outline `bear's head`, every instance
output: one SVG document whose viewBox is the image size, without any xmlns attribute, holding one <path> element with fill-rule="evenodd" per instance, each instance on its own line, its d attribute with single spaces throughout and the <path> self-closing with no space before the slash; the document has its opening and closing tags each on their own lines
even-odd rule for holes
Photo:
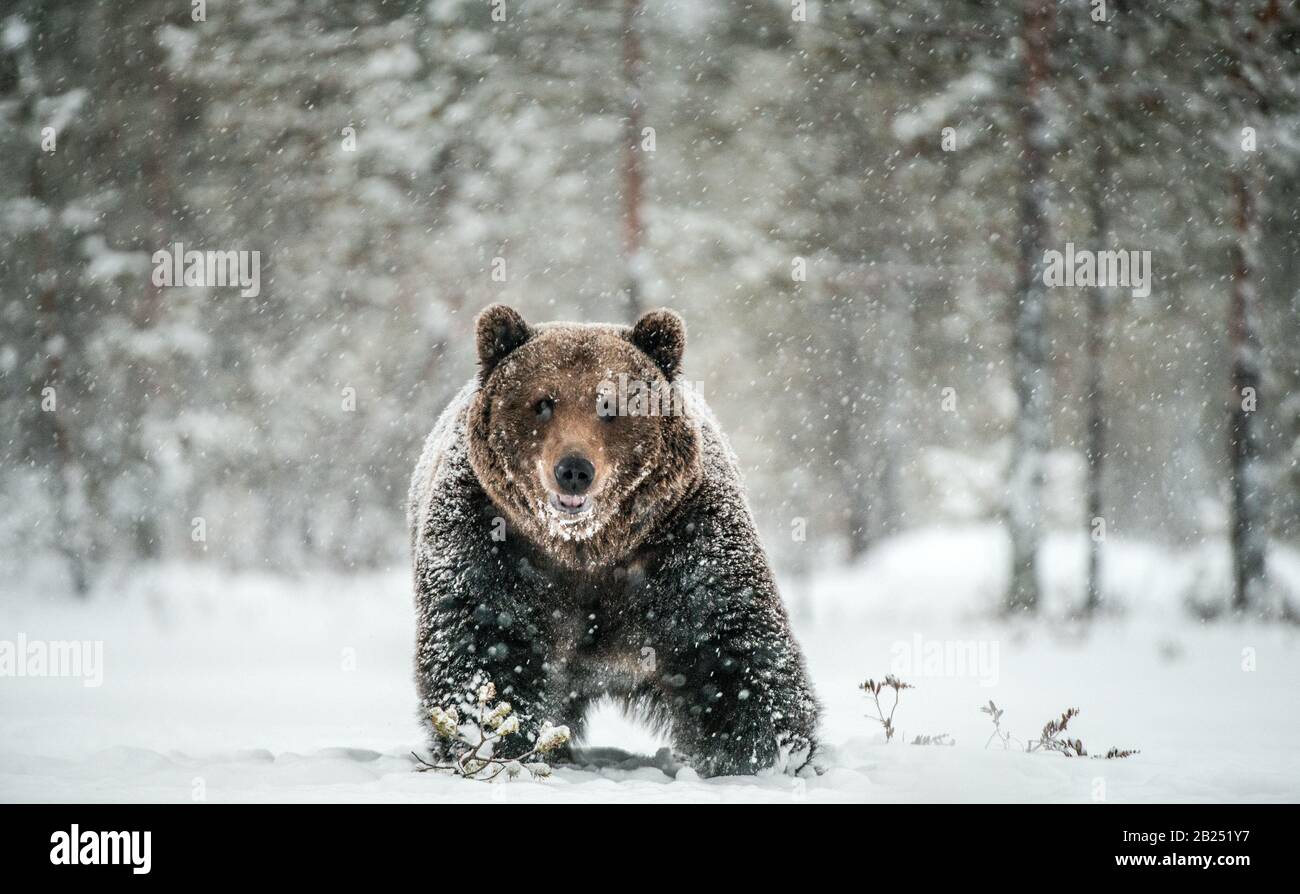
<svg viewBox="0 0 1300 894">
<path fill-rule="evenodd" d="M 483 488 L 511 525 L 558 563 L 577 568 L 617 562 L 635 548 L 700 475 L 700 435 L 684 383 L 677 380 L 685 344 L 685 325 L 676 313 L 665 309 L 644 314 L 633 326 L 555 323 L 531 326 L 514 310 L 500 303 L 486 308 L 475 321 L 480 383 L 468 413 L 469 460 Z"/>
</svg>

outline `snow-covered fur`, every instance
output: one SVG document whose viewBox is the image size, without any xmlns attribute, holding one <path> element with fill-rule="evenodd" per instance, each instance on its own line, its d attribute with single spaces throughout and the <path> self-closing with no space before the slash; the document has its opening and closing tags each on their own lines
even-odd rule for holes
<svg viewBox="0 0 1300 894">
<path fill-rule="evenodd" d="M 462 390 L 438 420 L 415 471 L 409 503 L 417 616 L 416 675 L 422 719 L 432 708 L 470 701 L 477 684 L 490 679 L 522 720 L 518 750 L 544 721 L 567 725 L 578 737 L 590 703 L 606 695 L 670 733 L 676 750 L 703 775 L 751 773 L 773 767 L 792 773 L 809 766 L 814 748 L 818 707 L 744 496 L 734 455 L 701 397 L 690 391 L 683 416 L 596 417 L 596 389 L 621 373 L 669 379 L 678 375 L 686 334 L 680 318 L 667 310 L 648 314 L 634 327 L 570 324 L 527 325 L 514 311 L 496 304 L 478 318 L 479 376 Z M 573 521 L 547 503 L 556 481 L 548 477 L 556 454 L 581 448 L 596 468 L 590 510 Z"/>
</svg>

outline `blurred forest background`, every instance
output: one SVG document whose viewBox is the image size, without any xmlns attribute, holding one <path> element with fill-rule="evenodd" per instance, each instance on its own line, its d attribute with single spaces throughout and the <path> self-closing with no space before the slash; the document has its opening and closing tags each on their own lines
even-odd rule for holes
<svg viewBox="0 0 1300 894">
<path fill-rule="evenodd" d="M 0 17 L 0 556 L 5 578 L 42 573 L 54 588 L 92 590 L 108 569 L 184 559 L 285 571 L 401 565 L 406 559 L 403 501 L 419 447 L 441 408 L 472 372 L 471 319 L 487 303 L 504 300 L 533 320 L 629 321 L 639 307 L 673 306 L 689 323 L 686 377 L 700 385 L 737 449 L 757 519 L 778 568 L 792 576 L 856 560 L 896 533 L 932 524 L 1004 523 L 1013 541 L 1007 607 L 1035 607 L 1035 558 L 1046 531 L 1173 545 L 1232 544 L 1236 573 L 1221 602 L 1254 611 L 1270 602 L 1264 553 L 1300 541 L 1300 14 L 1292 3 L 1062 0 L 716 0 L 708 3 L 649 0 L 263 0 L 256 2 L 5 0 Z M 152 254 L 177 242 L 196 249 L 261 251 L 261 292 L 152 286 Z M 1152 291 L 1042 287 L 1042 253 L 1077 247 L 1152 252 Z M 1091 608 L 1105 601 L 1095 582 L 1079 590 Z"/>
</svg>

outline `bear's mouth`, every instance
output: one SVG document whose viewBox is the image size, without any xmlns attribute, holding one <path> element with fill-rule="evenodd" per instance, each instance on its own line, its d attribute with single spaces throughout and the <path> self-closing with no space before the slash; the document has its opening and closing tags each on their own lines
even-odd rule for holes
<svg viewBox="0 0 1300 894">
<path fill-rule="evenodd" d="M 589 495 L 568 495 L 551 492 L 549 496 L 549 505 L 567 519 L 575 519 L 583 516 L 590 512 L 594 504 Z"/>
</svg>

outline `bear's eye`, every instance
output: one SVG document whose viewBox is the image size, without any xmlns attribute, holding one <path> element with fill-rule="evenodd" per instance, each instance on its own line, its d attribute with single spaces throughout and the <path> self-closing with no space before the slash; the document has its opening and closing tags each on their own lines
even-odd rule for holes
<svg viewBox="0 0 1300 894">
<path fill-rule="evenodd" d="M 554 408 L 554 401 L 550 399 L 542 399 L 537 402 L 534 409 L 540 420 L 544 422 L 550 420 L 553 414 Z"/>
<path fill-rule="evenodd" d="M 602 405 L 598 405 L 597 414 L 601 421 L 607 424 L 612 423 L 617 419 L 618 415 L 615 409 Z"/>
</svg>

